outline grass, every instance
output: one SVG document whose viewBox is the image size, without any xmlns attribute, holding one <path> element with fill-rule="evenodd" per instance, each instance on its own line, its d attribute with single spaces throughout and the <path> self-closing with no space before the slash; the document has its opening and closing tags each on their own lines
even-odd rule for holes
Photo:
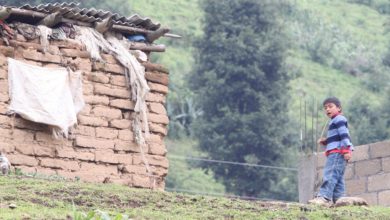
<svg viewBox="0 0 390 220">
<path fill-rule="evenodd" d="M 218 197 L 198 196 L 193 196 L 182 194 L 131 188 L 123 186 L 108 184 L 89 184 L 77 182 L 56 181 L 18 176 L 12 176 L 6 177 L 0 176 L 0 219 L 69 219 L 77 213 L 87 213 L 96 210 L 100 210 L 113 218 L 119 214 L 127 215 L 130 219 L 390 219 L 390 208 L 378 207 L 359 207 L 323 208 L 295 203 L 291 203 L 256 201 L 248 201 Z M 18 206 L 14 209 L 9 208 L 9 203 Z"/>
</svg>

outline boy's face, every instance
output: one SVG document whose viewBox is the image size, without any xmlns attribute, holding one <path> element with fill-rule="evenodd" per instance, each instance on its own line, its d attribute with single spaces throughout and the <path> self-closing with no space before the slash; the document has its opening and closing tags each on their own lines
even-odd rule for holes
<svg viewBox="0 0 390 220">
<path fill-rule="evenodd" d="M 331 118 L 335 116 L 341 112 L 341 108 L 336 106 L 334 103 L 327 103 L 324 105 L 324 109 L 326 114 L 329 118 Z"/>
</svg>

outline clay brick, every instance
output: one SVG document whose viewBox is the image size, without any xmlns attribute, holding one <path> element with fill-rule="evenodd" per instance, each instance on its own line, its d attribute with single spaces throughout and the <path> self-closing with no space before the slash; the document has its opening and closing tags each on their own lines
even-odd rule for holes
<svg viewBox="0 0 390 220">
<path fill-rule="evenodd" d="M 78 125 L 75 131 L 75 134 L 80 134 L 84 136 L 96 137 L 94 136 L 96 136 L 95 131 L 95 127 L 86 126 Z"/>
<path fill-rule="evenodd" d="M 160 177 L 165 177 L 168 173 L 168 169 L 160 167 L 151 167 L 151 172 L 154 174 L 152 175 L 162 176 Z"/>
<path fill-rule="evenodd" d="M 114 64 L 98 62 L 94 62 L 92 66 L 92 69 L 97 71 L 101 71 L 114 73 L 119 74 L 124 74 L 125 70 L 124 67 L 118 64 Z"/>
<path fill-rule="evenodd" d="M 105 120 L 101 118 L 95 117 L 91 117 L 80 115 L 78 115 L 78 118 L 79 124 L 83 125 L 92 126 L 96 127 L 103 126 L 107 127 L 108 126 L 108 122 Z"/>
<path fill-rule="evenodd" d="M 84 99 L 86 103 L 94 105 L 98 104 L 103 105 L 108 105 L 110 102 L 108 97 L 106 96 L 100 96 L 86 95 L 88 96 L 84 96 Z"/>
<path fill-rule="evenodd" d="M 83 88 L 83 94 L 86 95 L 93 95 L 94 91 L 94 87 L 93 84 L 89 83 L 84 81 L 82 86 Z"/>
<path fill-rule="evenodd" d="M 109 139 L 116 139 L 118 136 L 118 132 L 119 134 L 118 130 L 110 128 L 105 128 L 97 127 L 96 130 L 96 137 L 99 137 Z"/>
<path fill-rule="evenodd" d="M 90 60 L 90 59 L 79 58 L 79 57 L 74 60 L 70 61 L 70 63 L 72 63 L 76 66 L 77 70 L 81 70 L 85 72 L 91 72 L 92 70 L 92 64 Z"/>
<path fill-rule="evenodd" d="M 143 175 L 147 174 L 147 171 L 145 166 L 141 165 L 125 165 L 123 169 L 123 173 L 139 174 L 143 174 Z"/>
<path fill-rule="evenodd" d="M 78 49 L 82 49 L 84 46 L 80 44 L 77 40 L 67 38 L 67 39 L 60 40 L 56 40 L 50 41 L 50 44 L 53 45 L 58 46 L 60 48 L 67 48 Z"/>
<path fill-rule="evenodd" d="M 131 127 L 132 121 L 126 119 L 123 119 L 119 120 L 114 120 L 110 121 L 110 126 L 115 128 L 122 129 L 130 129 Z"/>
<path fill-rule="evenodd" d="M 378 204 L 382 206 L 390 206 L 390 190 L 386 190 L 386 191 L 379 192 L 378 195 Z"/>
<path fill-rule="evenodd" d="M 9 83 L 5 80 L 0 80 L 0 93 L 3 93 L 8 94 L 9 89 L 8 84 Z"/>
<path fill-rule="evenodd" d="M 146 72 L 145 74 L 145 78 L 149 81 L 161 84 L 167 86 L 168 86 L 169 82 L 169 76 L 167 74 L 156 72 Z"/>
<path fill-rule="evenodd" d="M 110 82 L 109 74 L 101 72 L 90 72 L 88 75 L 88 80 L 95 82 L 101 83 L 105 84 Z"/>
<path fill-rule="evenodd" d="M 162 115 L 167 115 L 167 110 L 166 112 L 165 106 L 160 103 L 150 103 L 148 104 L 150 112 Z"/>
<path fill-rule="evenodd" d="M 9 100 L 9 95 L 6 93 L 0 93 L 0 102 L 8 102 Z"/>
<path fill-rule="evenodd" d="M 15 151 L 15 146 L 9 143 L 4 142 L 0 144 L 0 152 L 5 153 L 11 153 Z"/>
<path fill-rule="evenodd" d="M 95 151 L 95 160 L 98 162 L 102 162 L 106 163 L 117 164 L 119 163 L 117 155 L 111 150 L 106 150 L 102 151 Z"/>
<path fill-rule="evenodd" d="M 42 158 L 40 164 L 43 167 L 57 168 L 59 169 L 76 171 L 80 169 L 80 167 L 77 161 L 68 161 L 60 159 L 44 158 Z"/>
<path fill-rule="evenodd" d="M 378 193 L 376 192 L 372 193 L 366 193 L 357 195 L 357 196 L 366 200 L 369 205 L 378 205 Z"/>
<path fill-rule="evenodd" d="M 132 155 L 130 154 L 117 154 L 118 162 L 122 164 L 129 165 L 133 164 L 132 163 Z"/>
<path fill-rule="evenodd" d="M 21 128 L 26 129 L 38 131 L 47 130 L 47 125 L 43 124 L 37 123 L 30 121 L 24 119 L 19 117 L 16 117 L 14 122 L 14 126 L 17 128 Z"/>
<path fill-rule="evenodd" d="M 115 100 L 111 100 L 109 105 L 113 107 L 120 108 L 118 109 L 134 110 L 135 104 L 135 103 L 129 100 L 123 99 L 113 99 Z"/>
<path fill-rule="evenodd" d="M 5 138 L 11 138 L 11 130 L 2 128 L 0 126 L 0 137 Z"/>
<path fill-rule="evenodd" d="M 95 161 L 95 154 L 91 152 L 86 151 L 82 151 L 78 150 L 77 152 L 76 150 L 77 154 L 76 158 L 80 160 L 87 161 Z"/>
<path fill-rule="evenodd" d="M 380 159 L 377 159 L 373 160 L 359 161 L 355 163 L 355 175 L 360 176 L 364 176 L 376 174 L 381 171 L 381 163 Z"/>
<path fill-rule="evenodd" d="M 11 124 L 12 120 L 13 119 L 9 116 L 4 115 L 0 115 L 0 125 L 2 125 L 2 127 L 7 127 L 9 128 Z"/>
<path fill-rule="evenodd" d="M 43 62 L 57 63 L 61 63 L 61 56 L 57 55 L 53 55 L 49 53 L 43 54 L 34 50 L 24 50 L 22 54 L 25 59 L 34 60 L 34 61 Z"/>
<path fill-rule="evenodd" d="M 382 170 L 385 172 L 390 172 L 390 157 L 385 157 L 387 158 L 382 158 Z"/>
<path fill-rule="evenodd" d="M 34 146 L 31 142 L 30 144 L 28 143 L 18 143 L 20 144 L 15 144 L 15 149 L 16 151 L 21 153 L 25 155 L 34 155 Z"/>
<path fill-rule="evenodd" d="M 168 92 L 168 87 L 164 85 L 148 82 L 148 86 L 149 86 L 151 91 L 158 92 L 163 94 L 167 94 Z"/>
<path fill-rule="evenodd" d="M 115 142 L 113 140 L 109 140 L 99 139 L 81 136 L 77 136 L 79 137 L 76 137 L 76 145 L 82 147 L 100 149 L 114 149 Z"/>
<path fill-rule="evenodd" d="M 140 152 L 140 148 L 139 147 L 136 143 L 129 141 L 124 141 L 116 140 L 115 143 L 115 150 L 120 151 L 136 152 Z M 144 147 L 145 152 L 147 152 L 147 146 Z"/>
<path fill-rule="evenodd" d="M 162 156 L 166 155 L 167 151 L 166 147 L 164 146 L 166 145 L 160 144 L 151 143 L 150 145 L 149 143 L 149 153 L 155 155 L 162 155 Z"/>
<path fill-rule="evenodd" d="M 127 141 L 133 141 L 134 139 L 134 133 L 128 129 L 124 130 L 119 130 L 119 134 L 118 137 L 120 140 Z"/>
<path fill-rule="evenodd" d="M 102 106 L 98 106 L 94 108 L 93 108 L 91 112 L 94 116 L 103 117 L 107 118 L 108 119 L 121 119 L 122 115 L 122 113 L 120 110 L 112 108 Z"/>
<path fill-rule="evenodd" d="M 8 159 L 10 160 L 11 164 L 16 165 L 34 166 L 36 166 L 38 165 L 38 161 L 35 157 L 18 154 L 12 154 L 8 155 Z"/>
<path fill-rule="evenodd" d="M 166 136 L 168 132 L 168 130 L 167 126 L 161 124 L 149 123 L 149 127 L 150 131 L 157 133 L 164 134 L 162 135 Z"/>
<path fill-rule="evenodd" d="M 87 104 L 84 105 L 84 106 L 78 114 L 88 116 L 90 115 L 90 112 L 92 108 L 91 105 Z"/>
<path fill-rule="evenodd" d="M 355 164 L 353 163 L 348 163 L 346 167 L 346 168 L 345 172 L 344 177 L 346 180 L 351 179 L 355 176 Z"/>
<path fill-rule="evenodd" d="M 112 88 L 108 86 L 99 84 L 96 84 L 95 87 L 95 94 L 106 95 L 114 97 L 116 97 L 130 99 L 130 91 L 126 89 L 122 88 Z"/>
<path fill-rule="evenodd" d="M 368 191 L 371 192 L 377 191 L 380 190 L 386 190 L 390 189 L 390 173 L 383 173 L 385 174 L 376 175 L 368 177 Z"/>
<path fill-rule="evenodd" d="M 63 48 L 64 49 L 60 49 L 61 55 L 69 57 L 77 57 L 86 58 L 90 58 L 90 55 L 88 51 L 83 51 L 75 49 L 71 49 Z"/>
<path fill-rule="evenodd" d="M 56 150 L 56 155 L 61 158 L 68 158 L 72 159 L 77 158 L 78 152 L 76 152 L 73 148 L 69 147 L 58 147 Z"/>
<path fill-rule="evenodd" d="M 0 79 L 7 79 L 8 77 L 8 72 L 4 69 L 0 69 Z"/>
<path fill-rule="evenodd" d="M 161 135 L 155 134 L 150 134 L 147 140 L 148 142 L 153 143 L 162 144 L 164 143 L 163 138 Z"/>
<path fill-rule="evenodd" d="M 114 56 L 110 54 L 106 54 L 102 53 L 101 56 L 106 63 L 114 64 L 118 64 L 118 63 L 115 57 Z"/>
<path fill-rule="evenodd" d="M 0 103 L 0 114 L 6 114 L 6 113 L 8 110 L 7 106 L 5 106 L 5 104 Z"/>
<path fill-rule="evenodd" d="M 385 157 L 390 156 L 390 141 L 383 141 L 385 142 L 380 142 L 372 144 L 370 144 L 370 148 L 371 158 Z"/>
<path fill-rule="evenodd" d="M 355 149 L 352 154 L 353 154 L 352 159 L 353 162 L 358 161 L 365 160 L 369 159 L 369 145 L 363 145 L 361 146 L 356 146 Z"/>
<path fill-rule="evenodd" d="M 67 142 L 67 140 L 61 139 L 55 139 L 55 137 L 51 134 L 46 132 L 42 132 L 38 131 L 37 133 L 36 131 L 35 138 L 37 142 L 53 145 L 62 145 Z"/>
<path fill-rule="evenodd" d="M 354 179 L 348 180 L 345 181 L 346 187 L 346 191 L 347 195 L 355 195 L 364 193 L 367 191 L 366 184 L 366 178 L 362 178 L 358 179 Z"/>
<path fill-rule="evenodd" d="M 133 186 L 135 187 L 148 188 L 152 188 L 153 186 L 153 182 L 151 178 L 147 176 L 135 175 L 133 175 Z"/>
<path fill-rule="evenodd" d="M 8 62 L 7 59 L 9 58 L 0 53 L 0 66 L 6 66 Z"/>
<path fill-rule="evenodd" d="M 117 167 L 118 166 L 112 165 L 100 165 L 93 163 L 82 162 L 81 165 L 80 171 L 84 171 L 88 172 L 92 175 L 106 175 L 104 176 L 111 175 L 117 175 L 118 172 Z"/>
<path fill-rule="evenodd" d="M 114 75 L 110 76 L 110 83 L 113 85 L 115 85 L 123 87 L 127 87 L 126 79 L 125 76 L 119 75 Z"/>
<path fill-rule="evenodd" d="M 146 71 L 151 72 L 160 72 L 164 73 L 169 74 L 169 73 L 168 69 L 161 65 L 162 64 L 158 64 L 147 62 L 145 62 L 141 64 L 145 67 L 145 69 Z"/>
<path fill-rule="evenodd" d="M 35 145 L 34 148 L 34 154 L 37 156 L 43 156 L 54 157 L 55 155 L 55 148 L 54 148 L 51 146 L 40 146 Z"/>
<path fill-rule="evenodd" d="M 145 155 L 145 157 L 150 166 L 158 166 L 166 168 L 168 168 L 169 164 L 168 160 L 167 158 L 163 156 L 153 155 Z M 135 154 L 133 157 L 133 164 L 136 165 L 144 164 L 144 162 L 142 159 L 142 158 L 141 154 Z"/>
<path fill-rule="evenodd" d="M 2 46 L 1 44 L 0 49 L 0 54 L 4 55 L 6 57 L 14 57 L 15 51 L 15 49 L 13 47 L 9 46 Z"/>
<path fill-rule="evenodd" d="M 148 93 L 146 97 L 146 101 L 150 102 L 154 102 L 163 103 L 163 105 L 166 101 L 166 96 L 162 94 L 156 93 Z"/>
<path fill-rule="evenodd" d="M 169 119 L 167 115 L 159 115 L 151 113 L 149 113 L 148 116 L 147 115 L 149 121 L 152 122 L 156 123 L 163 124 L 167 125 L 169 123 Z"/>
<path fill-rule="evenodd" d="M 28 130 L 26 130 L 14 129 L 12 135 L 13 141 L 16 143 L 29 143 L 33 142 L 34 138 L 34 133 L 32 131 Z"/>
</svg>

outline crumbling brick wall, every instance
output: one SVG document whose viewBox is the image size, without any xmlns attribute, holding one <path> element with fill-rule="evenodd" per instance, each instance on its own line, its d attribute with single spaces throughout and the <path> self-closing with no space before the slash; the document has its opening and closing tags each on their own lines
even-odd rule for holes
<svg viewBox="0 0 390 220">
<path fill-rule="evenodd" d="M 365 145 L 355 147 L 355 151 L 353 153 L 353 159 L 348 164 L 345 172 L 346 190 L 347 196 L 355 196 L 363 198 L 371 205 L 390 206 L 390 141 L 385 141 L 376 143 Z M 323 168 L 327 158 L 321 153 L 318 158 L 317 175 L 317 182 L 320 182 L 322 178 Z"/>
<path fill-rule="evenodd" d="M 28 41 L 21 35 L 17 35 L 15 39 L 10 41 L 10 47 L 1 42 L 0 50 L 0 150 L 5 153 L 13 165 L 25 172 L 30 172 L 48 175 L 57 175 L 72 179 L 77 178 L 89 182 L 110 182 L 123 184 L 135 187 L 149 187 L 164 188 L 164 178 L 167 174 L 168 162 L 166 155 L 166 148 L 162 139 L 167 135 L 168 116 L 165 108 L 166 96 L 168 89 L 168 71 L 160 65 L 147 62 L 143 63 L 146 68 L 146 78 L 151 89 L 147 99 L 149 125 L 151 133 L 144 151 L 152 172 L 152 177 L 148 173 L 138 146 L 135 142 L 132 130 L 132 124 L 134 104 L 130 99 L 130 92 L 127 88 L 123 68 L 111 54 L 101 54 L 105 62 L 92 62 L 88 53 L 78 43 L 69 40 L 59 41 L 51 41 L 47 52 L 43 54 L 43 49 L 38 40 Z M 67 63 L 73 63 L 78 69 L 83 71 L 83 91 L 86 105 L 78 116 L 78 125 L 69 139 L 58 140 L 53 138 L 47 126 L 25 120 L 17 116 L 14 118 L 6 114 L 8 105 L 10 101 L 8 90 L 7 57 L 9 57 L 43 67 L 60 67 Z"/>
</svg>

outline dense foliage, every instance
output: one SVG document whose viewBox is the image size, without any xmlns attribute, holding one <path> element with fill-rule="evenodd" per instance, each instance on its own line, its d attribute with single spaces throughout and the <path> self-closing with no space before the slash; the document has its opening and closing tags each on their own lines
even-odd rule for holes
<svg viewBox="0 0 390 220">
<path fill-rule="evenodd" d="M 288 101 L 287 96 L 289 76 L 283 67 L 285 56 L 287 39 L 282 31 L 281 22 L 277 19 L 285 6 L 279 1 L 234 0 L 230 1 L 205 1 L 203 5 L 205 12 L 204 35 L 195 46 L 198 50 L 196 68 L 190 82 L 197 95 L 203 113 L 197 124 L 197 134 L 200 144 L 200 148 L 208 152 L 211 158 L 221 160 L 268 165 L 278 165 L 283 158 L 283 153 L 289 145 L 286 135 L 286 128 L 289 122 L 286 114 Z M 247 196 L 272 196 L 270 190 L 272 184 L 276 182 L 279 175 L 274 170 L 246 167 L 204 164 L 204 166 L 214 171 L 216 176 L 222 179 L 228 191 Z M 282 194 L 281 199 L 291 199 L 290 195 Z"/>
</svg>

